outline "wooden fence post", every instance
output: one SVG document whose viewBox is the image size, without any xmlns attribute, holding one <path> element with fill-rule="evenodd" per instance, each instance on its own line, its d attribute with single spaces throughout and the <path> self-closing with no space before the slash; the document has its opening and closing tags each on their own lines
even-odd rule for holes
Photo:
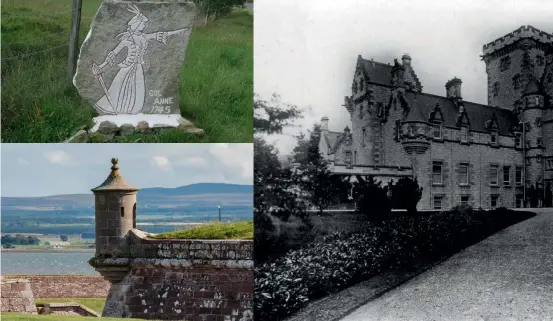
<svg viewBox="0 0 553 321">
<path fill-rule="evenodd" d="M 72 23 L 70 33 L 70 38 L 68 52 L 68 74 L 69 82 L 71 83 L 76 70 L 76 66 L 78 57 L 78 52 L 80 24 L 81 18 L 82 4 L 82 0 L 73 0 L 72 5 Z"/>
</svg>

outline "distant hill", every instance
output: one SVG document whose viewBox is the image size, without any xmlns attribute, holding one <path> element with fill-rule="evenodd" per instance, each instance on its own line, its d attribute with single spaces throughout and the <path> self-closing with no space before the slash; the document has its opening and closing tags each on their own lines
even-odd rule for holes
<svg viewBox="0 0 553 321">
<path fill-rule="evenodd" d="M 188 185 L 175 188 L 146 188 L 138 191 L 138 197 L 154 195 L 187 195 L 210 194 L 253 194 L 253 185 L 221 184 L 223 183 L 199 183 L 197 184 Z"/>
<path fill-rule="evenodd" d="M 217 183 L 199 183 L 173 188 L 146 188 L 138 190 L 137 199 L 138 207 L 165 206 L 174 207 L 194 203 L 223 203 L 240 203 L 250 205 L 253 203 L 253 185 L 244 185 Z M 15 210 L 19 209 L 40 210 L 48 211 L 56 209 L 70 209 L 89 208 L 94 206 L 94 197 L 92 193 L 86 194 L 74 194 L 56 195 L 41 197 L 1 197 L 1 202 L 2 210 L 13 209 Z"/>
</svg>

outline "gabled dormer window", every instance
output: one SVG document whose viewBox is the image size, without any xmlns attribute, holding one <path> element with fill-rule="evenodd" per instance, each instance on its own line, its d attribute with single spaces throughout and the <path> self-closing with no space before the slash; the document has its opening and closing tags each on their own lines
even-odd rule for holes
<svg viewBox="0 0 553 321">
<path fill-rule="evenodd" d="M 361 104 L 359 106 L 359 115 L 360 119 L 363 119 L 364 115 L 364 106 L 365 105 Z"/>
<path fill-rule="evenodd" d="M 400 120 L 396 120 L 395 135 L 397 141 L 400 141 L 401 137 L 401 122 Z"/>
<path fill-rule="evenodd" d="M 433 125 L 433 138 L 436 139 L 442 139 L 443 135 L 443 131 L 442 124 L 441 122 L 435 121 Z"/>
<path fill-rule="evenodd" d="M 543 66 L 544 64 L 544 57 L 539 55 L 537 56 L 536 57 L 536 58 L 538 66 Z"/>
</svg>

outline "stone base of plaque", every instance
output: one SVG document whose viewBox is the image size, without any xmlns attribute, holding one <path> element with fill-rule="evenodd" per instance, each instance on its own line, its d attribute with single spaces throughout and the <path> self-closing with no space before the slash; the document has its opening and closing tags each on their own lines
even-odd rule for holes
<svg viewBox="0 0 553 321">
<path fill-rule="evenodd" d="M 145 134 L 156 133 L 169 129 L 177 129 L 198 136 L 204 136 L 204 130 L 197 127 L 190 121 L 177 114 L 164 115 L 148 114 L 137 114 L 135 115 L 104 115 L 93 118 L 89 126 L 84 126 L 74 135 L 63 142 L 66 143 L 106 142 L 116 141 L 118 137 L 127 136 L 137 133 Z"/>
<path fill-rule="evenodd" d="M 139 130 L 144 127 L 149 128 L 178 128 L 184 118 L 180 115 L 176 114 L 165 115 L 155 114 L 135 114 L 133 115 L 103 115 L 93 118 L 93 122 L 94 124 L 90 130 L 91 133 L 99 132 L 105 134 L 126 126 L 135 128 Z"/>
</svg>

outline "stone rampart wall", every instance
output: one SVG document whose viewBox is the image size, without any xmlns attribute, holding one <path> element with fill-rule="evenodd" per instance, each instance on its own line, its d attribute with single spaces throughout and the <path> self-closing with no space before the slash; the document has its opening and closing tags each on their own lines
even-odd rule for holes
<svg viewBox="0 0 553 321">
<path fill-rule="evenodd" d="M 25 279 L 29 280 L 31 288 L 35 298 L 87 298 L 106 297 L 109 291 L 110 283 L 104 280 L 101 276 L 71 275 L 10 275 L 9 278 Z"/>
</svg>

